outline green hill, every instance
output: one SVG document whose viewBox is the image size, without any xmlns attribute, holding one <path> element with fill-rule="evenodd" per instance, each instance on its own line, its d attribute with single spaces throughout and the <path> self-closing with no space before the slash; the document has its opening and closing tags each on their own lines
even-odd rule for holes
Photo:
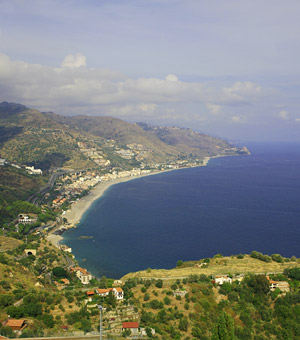
<svg viewBox="0 0 300 340">
<path fill-rule="evenodd" d="M 229 144 L 221 139 L 201 134 L 188 129 L 165 127 L 153 127 L 144 123 L 133 124 L 111 117 L 101 117 L 81 116 L 67 117 L 51 113 L 42 113 L 19 104 L 3 102 L 0 106 L 0 151 L 1 157 L 13 162 L 24 165 L 32 165 L 43 170 L 47 170 L 60 167 L 77 169 L 98 168 L 113 167 L 130 168 L 137 167 L 142 163 L 148 167 L 158 163 L 167 163 L 178 160 L 189 160 L 202 159 L 207 156 L 226 155 L 232 155 L 246 152 Z"/>
</svg>

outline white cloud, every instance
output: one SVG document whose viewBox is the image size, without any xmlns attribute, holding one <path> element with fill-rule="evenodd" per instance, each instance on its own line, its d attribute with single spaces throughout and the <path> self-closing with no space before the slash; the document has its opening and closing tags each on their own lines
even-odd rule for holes
<svg viewBox="0 0 300 340">
<path fill-rule="evenodd" d="M 64 68 L 70 68 L 72 69 L 80 67 L 85 67 L 86 65 L 86 57 L 83 55 L 79 53 L 75 55 L 72 55 L 70 54 L 65 57 L 61 65 L 63 69 Z"/>
<path fill-rule="evenodd" d="M 157 105 L 155 104 L 143 104 L 139 105 L 140 110 L 144 112 L 154 111 L 156 109 Z"/>
<path fill-rule="evenodd" d="M 285 110 L 281 110 L 278 115 L 280 119 L 281 118 L 283 120 L 288 120 L 289 118 L 289 113 Z"/>
<path fill-rule="evenodd" d="M 178 81 L 178 77 L 176 75 L 172 74 L 168 74 L 165 78 L 165 80 L 173 82 L 177 82 Z"/>
<path fill-rule="evenodd" d="M 221 110 L 221 106 L 216 104 L 208 103 L 207 102 L 206 106 L 210 113 L 214 115 L 215 115 L 219 114 Z"/>
<path fill-rule="evenodd" d="M 252 101 L 257 99 L 264 94 L 263 93 L 261 86 L 252 82 L 248 81 L 243 82 L 239 81 L 234 83 L 233 86 L 223 88 L 222 95 L 224 102 L 241 102 L 245 101 L 250 100 Z"/>
<path fill-rule="evenodd" d="M 231 122 L 246 121 L 239 116 L 235 106 L 248 105 L 248 103 L 264 97 L 264 90 L 260 85 L 250 82 L 236 82 L 229 86 L 221 88 L 204 83 L 179 81 L 177 75 L 169 74 L 164 78 L 151 78 L 141 77 L 136 79 L 130 78 L 119 72 L 103 69 L 91 69 L 86 64 L 86 58 L 83 54 L 69 55 L 65 57 L 60 67 L 53 67 L 37 64 L 32 64 L 21 61 L 14 61 L 4 54 L 0 54 L 0 100 L 19 102 L 44 111 L 50 110 L 61 114 L 100 114 L 118 116 L 124 119 L 139 120 L 146 118 L 156 121 L 170 119 L 170 124 L 177 124 L 181 122 L 204 122 L 208 124 L 229 124 L 228 118 L 225 114 L 230 105 Z M 243 118 L 248 110 L 244 110 Z"/>
<path fill-rule="evenodd" d="M 242 120 L 243 119 L 239 116 L 232 116 L 231 121 L 232 119 L 232 122 L 236 123 L 240 123 Z"/>
</svg>

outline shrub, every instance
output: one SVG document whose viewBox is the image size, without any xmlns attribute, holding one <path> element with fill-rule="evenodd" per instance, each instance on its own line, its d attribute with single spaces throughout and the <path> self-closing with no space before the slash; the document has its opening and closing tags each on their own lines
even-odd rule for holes
<svg viewBox="0 0 300 340">
<path fill-rule="evenodd" d="M 156 281 L 155 286 L 158 288 L 162 288 L 163 284 L 163 281 L 160 279 Z"/>
</svg>

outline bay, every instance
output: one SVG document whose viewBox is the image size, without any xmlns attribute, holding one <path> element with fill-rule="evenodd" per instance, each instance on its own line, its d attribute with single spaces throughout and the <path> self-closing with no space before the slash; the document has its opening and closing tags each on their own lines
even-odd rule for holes
<svg viewBox="0 0 300 340">
<path fill-rule="evenodd" d="M 254 250 L 267 254 L 279 253 L 284 256 L 300 256 L 300 144 L 247 144 L 251 152 L 251 156 L 228 157 L 212 159 L 206 167 L 183 169 L 140 178 L 111 186 L 102 197 L 97 200 L 84 215 L 78 228 L 70 230 L 63 234 L 65 244 L 71 247 L 80 265 L 88 269 L 94 275 L 118 278 L 129 272 L 150 268 L 174 268 L 178 260 L 197 260 L 201 258 L 210 257 L 217 253 L 228 255 L 243 253 L 249 253 Z M 91 238 L 79 238 L 84 235 Z"/>
</svg>

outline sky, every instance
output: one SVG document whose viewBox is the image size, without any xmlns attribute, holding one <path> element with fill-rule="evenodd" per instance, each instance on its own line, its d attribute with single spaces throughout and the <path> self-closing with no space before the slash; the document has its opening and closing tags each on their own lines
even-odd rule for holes
<svg viewBox="0 0 300 340">
<path fill-rule="evenodd" d="M 152 124 L 185 127 L 235 141 L 300 141 L 300 0 L 225 0 L 37 0 L 0 0 L 0 101 L 17 102 L 42 111 L 51 111 L 65 115 L 106 115 L 120 118 L 130 122 L 142 121 Z"/>
</svg>

